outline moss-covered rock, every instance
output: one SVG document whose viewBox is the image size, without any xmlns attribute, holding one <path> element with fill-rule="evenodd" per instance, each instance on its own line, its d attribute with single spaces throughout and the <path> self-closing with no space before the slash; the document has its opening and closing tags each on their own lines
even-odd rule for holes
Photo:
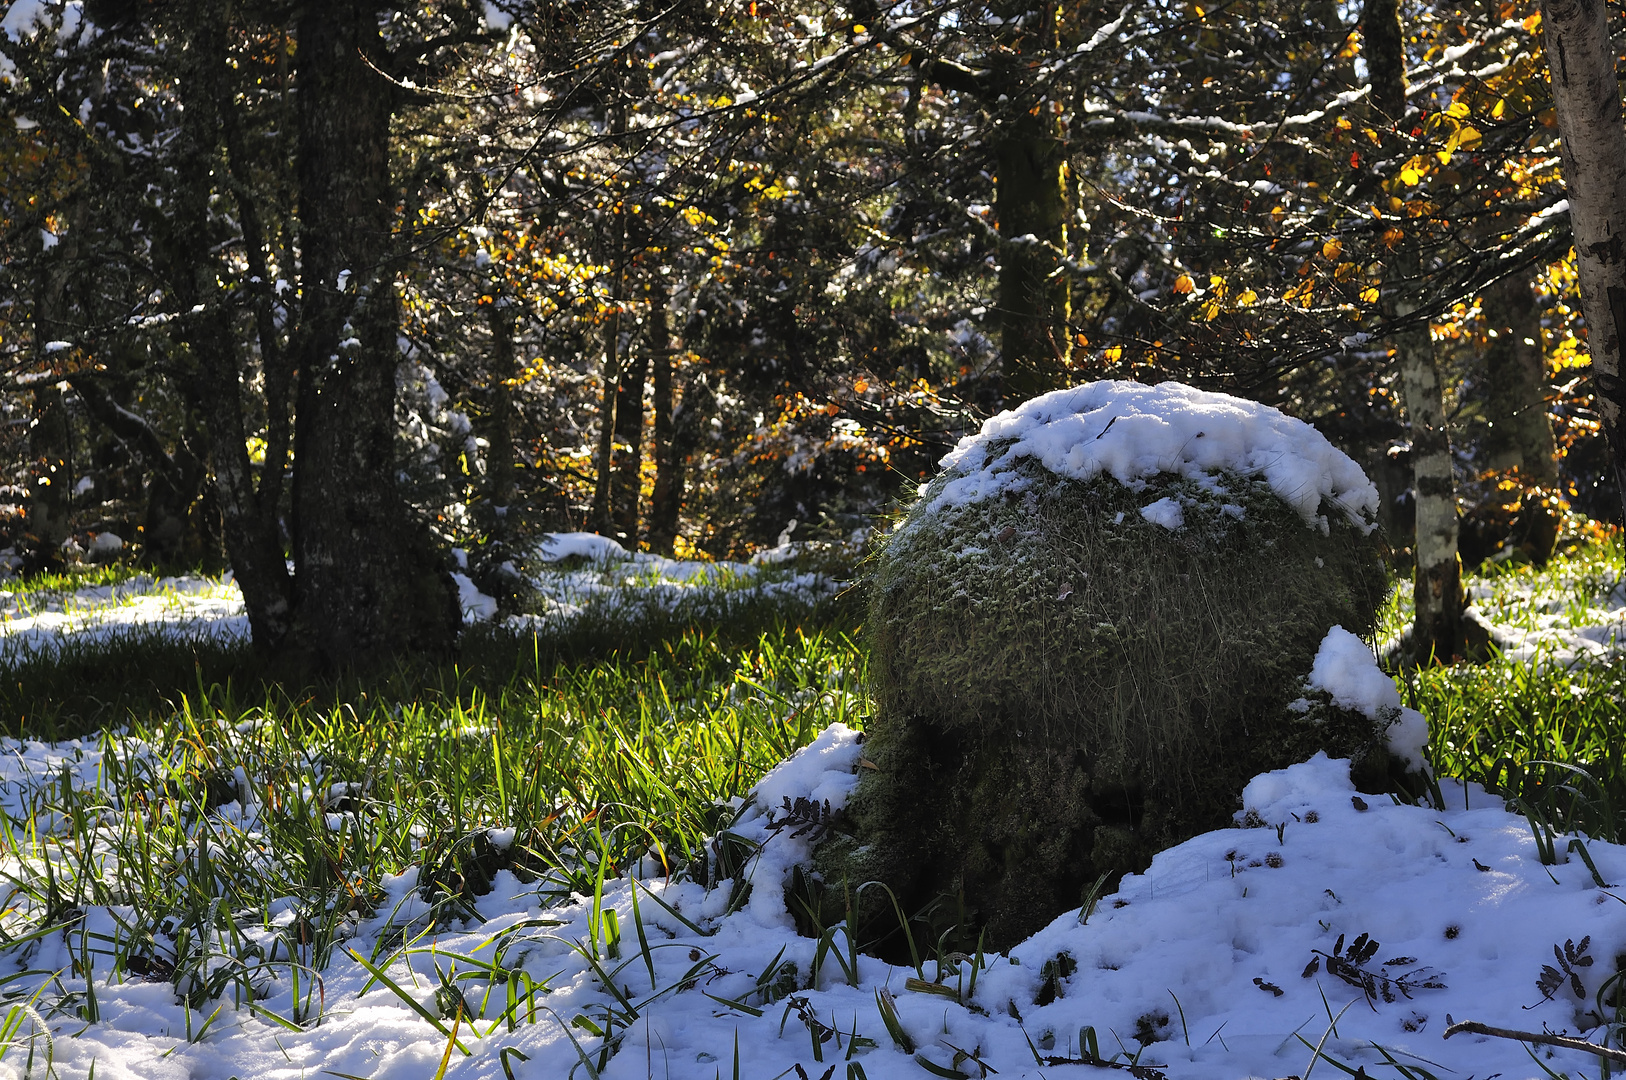
<svg viewBox="0 0 1626 1080">
<path fill-rule="evenodd" d="M 1156 850 L 1228 821 L 1247 779 L 1325 750 L 1381 771 L 1386 763 L 1381 724 L 1345 710 L 1293 708 L 1322 638 L 1335 623 L 1367 635 L 1387 584 L 1369 525 L 1331 505 L 1318 517 L 1290 504 L 1265 480 L 1231 473 L 1157 474 L 1125 483 L 1104 472 L 1085 479 L 1057 475 L 1034 457 L 1014 461 L 995 494 L 968 501 L 938 498 L 955 473 L 936 479 L 883 547 L 870 585 L 871 691 L 877 708 L 867 727 L 868 769 L 848 809 L 856 835 L 823 846 L 817 864 L 827 883 L 883 881 L 910 912 L 943 897 L 973 941 L 981 929 L 991 947 L 1009 946 L 1076 905 L 1097 877 L 1141 869 Z M 858 914 L 874 925 L 891 918 L 891 900 L 872 888 Z"/>
</svg>

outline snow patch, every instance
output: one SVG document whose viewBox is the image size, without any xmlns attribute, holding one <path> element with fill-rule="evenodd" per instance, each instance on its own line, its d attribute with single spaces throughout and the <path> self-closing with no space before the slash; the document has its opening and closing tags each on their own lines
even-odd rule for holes
<svg viewBox="0 0 1626 1080">
<path fill-rule="evenodd" d="M 1183 508 L 1175 498 L 1165 497 L 1140 509 L 1139 514 L 1147 521 L 1173 531 L 1181 530 L 1184 525 Z"/>
</svg>

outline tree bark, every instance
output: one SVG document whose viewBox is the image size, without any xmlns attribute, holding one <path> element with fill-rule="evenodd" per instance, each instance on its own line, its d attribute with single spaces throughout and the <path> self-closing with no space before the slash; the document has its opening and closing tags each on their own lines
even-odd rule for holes
<svg viewBox="0 0 1626 1080">
<path fill-rule="evenodd" d="M 602 535 L 613 531 L 612 494 L 613 459 L 619 397 L 619 387 L 622 374 L 620 346 L 621 321 L 620 312 L 625 241 L 624 224 L 618 213 L 614 227 L 616 231 L 611 258 L 610 307 L 605 319 L 599 442 L 596 455 L 595 487 L 591 515 L 591 526 Z"/>
<path fill-rule="evenodd" d="M 1067 152 L 1056 131 L 1055 119 L 1041 106 L 1037 117 L 1018 106 L 1011 106 L 993 146 L 997 170 L 996 211 L 1000 240 L 999 317 L 1003 363 L 1001 387 L 1006 408 L 1067 384 L 1072 338 L 1069 328 L 1071 293 L 1068 275 L 1059 269 L 1057 252 L 1067 250 Z"/>
<path fill-rule="evenodd" d="M 715 396 L 707 379 L 703 373 L 691 377 L 671 415 L 669 449 L 665 457 L 658 460 L 658 468 L 664 463 L 657 477 L 649 525 L 651 550 L 662 553 L 671 553 L 678 533 L 679 513 L 684 501 L 687 475 L 707 422 L 715 408 Z"/>
<path fill-rule="evenodd" d="M 674 420 L 673 370 L 674 358 L 666 291 L 659 281 L 652 287 L 648 338 L 651 349 L 652 379 L 652 451 L 655 473 L 647 525 L 647 538 L 651 552 L 672 556 L 678 529 L 679 503 L 681 497 L 681 476 L 676 471 L 673 450 Z"/>
<path fill-rule="evenodd" d="M 304 8 L 298 22 L 296 56 L 303 311 L 293 477 L 294 651 L 324 667 L 371 663 L 401 652 L 438 653 L 450 648 L 461 620 L 450 575 L 436 558 L 427 530 L 413 520 L 397 488 L 394 443 L 399 314 L 394 224 L 397 195 L 390 171 L 392 86 L 374 66 L 383 53 L 374 7 L 360 0 L 337 0 Z"/>
<path fill-rule="evenodd" d="M 1541 5 L 1544 41 L 1561 143 L 1561 166 L 1569 201 L 1578 276 L 1594 382 L 1619 494 L 1626 514 L 1626 445 L 1622 441 L 1621 421 L 1626 405 L 1626 386 L 1621 377 L 1622 340 L 1626 335 L 1626 132 L 1622 125 L 1622 104 L 1610 27 L 1618 21 L 1603 0 L 1543 0 Z"/>
<path fill-rule="evenodd" d="M 32 466 L 30 470 L 27 509 L 27 533 L 34 549 L 24 558 L 29 570 L 61 566 L 62 545 L 71 535 L 71 491 L 73 480 L 68 462 L 69 430 L 66 394 L 54 383 L 36 388 L 33 393 L 33 412 L 28 441 Z"/>
<path fill-rule="evenodd" d="M 637 547 L 643 458 L 643 399 L 650 363 L 647 350 L 636 350 L 623 367 L 617 390 L 616 417 L 611 489 L 612 524 L 616 534 L 630 550 Z"/>
<path fill-rule="evenodd" d="M 1516 470 L 1521 489 L 1516 544 L 1538 566 L 1550 558 L 1558 538 L 1560 519 L 1555 501 L 1558 487 L 1556 444 L 1548 413 L 1546 367 L 1540 340 L 1540 310 L 1528 274 L 1505 278 L 1489 289 L 1483 299 L 1484 318 L 1496 335 L 1485 350 L 1486 376 L 1489 383 L 1487 465 L 1498 472 Z"/>
<path fill-rule="evenodd" d="M 515 427 L 513 395 L 510 383 L 518 374 L 514 337 L 515 325 L 515 308 L 504 298 L 500 298 L 488 308 L 493 345 L 488 396 L 488 415 L 486 464 L 487 494 L 492 510 L 492 542 L 500 548 L 511 540 L 509 514 L 515 495 Z"/>
<path fill-rule="evenodd" d="M 995 211 L 999 245 L 997 316 L 1002 359 L 1000 388 L 1006 408 L 1069 383 L 1073 340 L 1071 329 L 1071 281 L 1058 256 L 1067 250 L 1069 199 L 1068 149 L 1049 103 L 1033 89 L 1029 76 L 1039 55 L 1055 55 L 1060 47 L 1055 7 L 1046 5 L 1036 12 L 1021 4 L 999 4 L 996 11 L 1004 21 L 994 51 L 1001 61 L 993 71 L 977 71 L 955 62 L 923 58 L 911 64 L 923 79 L 977 99 L 994 117 L 995 128 L 989 141 L 996 175 Z"/>
<path fill-rule="evenodd" d="M 220 139 L 230 123 L 220 109 L 232 100 L 226 74 L 228 12 L 200 3 L 180 8 L 190 45 L 183 54 L 181 138 L 176 150 L 177 178 L 173 243 L 161 247 L 173 261 L 168 273 L 183 311 L 203 306 L 203 314 L 180 325 L 193 362 L 192 389 L 205 415 L 205 433 L 222 523 L 223 537 L 235 580 L 242 592 L 255 650 L 271 654 L 288 644 L 293 620 L 292 580 L 288 572 L 278 516 L 284 455 L 277 443 L 278 411 L 287 405 L 273 393 L 279 385 L 274 336 L 261 338 L 271 427 L 268 452 L 257 489 L 247 447 L 250 426 L 245 415 L 242 385 L 246 367 L 230 315 L 219 306 L 209 245 L 210 204 L 214 196 Z M 250 264 L 270 288 L 251 202 L 239 192 L 238 205 Z"/>
<path fill-rule="evenodd" d="M 1396 333 L 1391 341 L 1400 375 L 1402 401 L 1410 422 L 1416 515 L 1412 654 L 1420 661 L 1448 662 L 1466 652 L 1462 612 L 1466 605 L 1458 546 L 1459 529 L 1449 432 L 1438 365 L 1427 321 Z M 1367 0 L 1362 20 L 1373 107 L 1392 122 L 1406 113 L 1405 65 L 1397 0 Z M 1406 321 L 1420 306 L 1414 293 L 1422 286 L 1422 263 L 1416 253 L 1403 253 L 1393 261 L 1390 286 L 1384 298 L 1385 315 L 1391 320 Z"/>
</svg>

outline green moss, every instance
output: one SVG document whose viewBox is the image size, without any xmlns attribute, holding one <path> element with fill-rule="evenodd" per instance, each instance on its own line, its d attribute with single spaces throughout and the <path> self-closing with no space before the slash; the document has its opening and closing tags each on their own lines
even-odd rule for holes
<svg viewBox="0 0 1626 1080">
<path fill-rule="evenodd" d="M 1056 477 L 1034 464 L 1022 492 L 925 514 L 930 489 L 881 551 L 870 594 L 871 690 L 876 706 L 865 755 L 873 761 L 849 807 L 858 836 L 819 853 L 826 880 L 885 881 L 913 909 L 948 895 L 996 948 L 1019 941 L 1074 905 L 1097 876 L 1139 869 L 1162 847 L 1226 822 L 1247 779 L 1323 750 L 1361 760 L 1382 760 L 1380 725 L 1340 710 L 1291 711 L 1321 640 L 1333 624 L 1369 634 L 1387 581 L 1373 542 L 1334 511 L 1326 533 L 1307 524 L 1262 482 L 1227 476 L 1214 490 L 1176 477 L 1158 478 L 1137 493 L 1105 476 L 1084 483 Z M 1165 496 L 1181 500 L 1186 526 L 1172 531 L 1142 518 L 1140 509 Z M 883 912 L 872 902 L 859 915 L 879 919 Z"/>
</svg>

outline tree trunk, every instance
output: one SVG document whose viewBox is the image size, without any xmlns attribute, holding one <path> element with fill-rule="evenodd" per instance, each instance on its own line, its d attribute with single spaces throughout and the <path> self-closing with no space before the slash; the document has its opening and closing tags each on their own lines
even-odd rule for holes
<svg viewBox="0 0 1626 1080">
<path fill-rule="evenodd" d="M 1071 289 L 1066 271 L 1059 272 L 1058 252 L 1067 250 L 1067 172 L 1065 148 L 1057 135 L 1054 118 L 1042 107 L 1037 116 L 1013 106 L 994 145 L 997 173 L 996 210 L 1001 245 L 998 296 L 1003 367 L 1001 384 L 1004 404 L 1009 409 L 1023 401 L 1066 385 L 1072 340 L 1069 328 Z"/>
<path fill-rule="evenodd" d="M 1519 519 L 1515 533 L 1517 546 L 1536 564 L 1544 564 L 1551 556 L 1558 536 L 1560 520 L 1556 504 L 1558 481 L 1556 445 L 1548 413 L 1546 367 L 1540 340 L 1540 309 L 1527 274 L 1502 279 L 1487 292 L 1483 300 L 1484 317 L 1496 334 L 1487 347 L 1485 358 L 1489 386 L 1487 451 L 1489 468 L 1499 471 L 1516 470 L 1521 487 Z"/>
<path fill-rule="evenodd" d="M 687 474 L 709 419 L 715 408 L 715 397 L 706 376 L 702 373 L 691 377 L 671 415 L 669 448 L 665 457 L 657 459 L 658 470 L 649 524 L 651 550 L 663 553 L 671 553 L 678 533 L 679 514 L 684 501 Z"/>
<path fill-rule="evenodd" d="M 1427 321 L 1396 333 L 1391 342 L 1400 376 L 1402 401 L 1410 423 L 1416 513 L 1414 591 L 1413 655 L 1419 660 L 1448 662 L 1466 652 L 1462 614 L 1466 603 L 1458 551 L 1459 530 L 1449 434 L 1437 361 Z M 1397 120 L 1406 113 L 1405 67 L 1397 0 L 1367 0 L 1362 21 L 1373 106 L 1388 120 Z M 1413 253 L 1404 253 L 1394 260 L 1383 307 L 1388 320 L 1404 320 L 1420 307 L 1414 295 L 1422 280 L 1421 260 Z"/>
<path fill-rule="evenodd" d="M 229 313 L 219 306 L 210 251 L 210 212 L 220 163 L 218 150 L 223 131 L 229 132 L 230 118 L 219 110 L 233 99 L 227 81 L 227 14 L 200 2 L 179 9 L 189 37 L 182 83 L 181 137 L 176 150 L 177 176 L 173 243 L 157 247 L 174 261 L 167 269 L 182 309 L 205 308 L 200 317 L 179 324 L 193 361 L 193 393 L 201 405 L 226 551 L 244 600 L 255 649 L 268 654 L 286 646 L 292 628 L 293 597 L 278 517 L 286 435 L 286 394 L 276 390 L 285 385 L 273 335 L 261 337 L 270 423 L 267 454 L 258 489 L 247 449 L 249 430 L 242 399 L 245 364 Z M 237 201 L 250 267 L 270 287 L 252 202 L 239 191 Z"/>
<path fill-rule="evenodd" d="M 27 510 L 27 531 L 34 549 L 24 558 L 29 571 L 57 567 L 62 563 L 62 546 L 72 533 L 70 520 L 72 478 L 69 463 L 69 419 L 65 393 L 54 383 L 36 388 L 33 393 L 33 412 L 28 441 L 32 467 L 30 471 Z"/>
<path fill-rule="evenodd" d="M 1622 340 L 1626 335 L 1626 137 L 1611 29 L 1618 21 L 1603 0 L 1543 0 L 1541 6 L 1545 46 L 1561 143 L 1561 166 L 1569 202 L 1579 283 L 1594 382 L 1620 499 L 1626 513 L 1626 444 L 1622 443 L 1621 415 L 1626 408 L 1626 384 L 1621 377 Z"/>
<path fill-rule="evenodd" d="M 373 662 L 401 652 L 439 653 L 450 648 L 461 620 L 451 576 L 435 557 L 428 531 L 413 520 L 397 488 L 394 445 L 399 316 L 393 229 L 397 195 L 390 172 L 392 86 L 374 66 L 383 51 L 373 6 L 356 0 L 306 6 L 299 18 L 296 53 L 303 310 L 293 477 L 294 652 L 325 667 Z"/>
<path fill-rule="evenodd" d="M 499 547 L 506 545 L 513 534 L 508 516 L 515 497 L 514 406 L 510 381 L 519 375 L 514 341 L 515 311 L 511 303 L 502 298 L 488 308 L 493 343 L 487 413 L 488 417 L 486 465 L 487 495 L 492 511 L 491 542 Z"/>
<path fill-rule="evenodd" d="M 682 482 L 674 457 L 673 372 L 674 355 L 671 349 L 670 321 L 665 288 L 658 282 L 652 290 L 648 340 L 651 348 L 653 429 L 652 434 L 652 451 L 655 473 L 647 525 L 647 538 L 651 552 L 672 556 L 677 534 Z"/>
<path fill-rule="evenodd" d="M 630 551 L 637 547 L 642 473 L 643 413 L 643 397 L 650 364 L 647 350 L 636 350 L 623 367 L 617 394 L 611 499 L 612 523 L 616 534 Z"/>
<path fill-rule="evenodd" d="M 621 371 L 619 346 L 620 320 L 618 308 L 612 308 L 606 318 L 604 330 L 604 359 L 601 377 L 602 384 L 599 441 L 595 458 L 595 486 L 590 518 L 591 528 L 606 536 L 613 531 L 611 500 L 614 443 Z M 612 304 L 620 304 L 617 297 L 612 299 Z"/>
</svg>

